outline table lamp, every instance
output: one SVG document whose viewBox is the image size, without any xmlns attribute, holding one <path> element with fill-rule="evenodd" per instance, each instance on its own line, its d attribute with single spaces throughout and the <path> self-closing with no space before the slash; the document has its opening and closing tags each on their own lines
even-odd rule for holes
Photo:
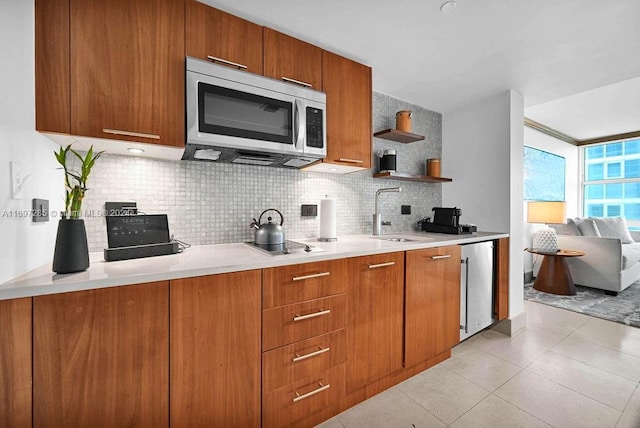
<svg viewBox="0 0 640 428">
<path fill-rule="evenodd" d="M 527 223 L 543 223 L 545 226 L 538 230 L 533 239 L 533 249 L 537 251 L 546 252 L 557 252 L 558 248 L 558 242 L 555 230 L 546 226 L 548 223 L 554 224 L 565 223 L 566 215 L 566 203 L 562 201 L 530 201 L 528 204 L 528 210 Z"/>
</svg>

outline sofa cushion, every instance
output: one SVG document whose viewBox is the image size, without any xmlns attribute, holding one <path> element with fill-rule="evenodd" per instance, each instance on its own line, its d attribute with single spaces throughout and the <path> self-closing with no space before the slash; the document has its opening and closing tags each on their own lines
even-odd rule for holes
<svg viewBox="0 0 640 428">
<path fill-rule="evenodd" d="M 634 265 L 640 261 L 640 243 L 632 243 L 630 244 L 624 244 L 620 247 L 622 247 L 623 264 L 623 269 L 626 269 Z"/>
<path fill-rule="evenodd" d="M 623 244 L 633 243 L 634 241 L 629 231 L 625 218 L 621 217 L 588 217 L 595 222 L 600 233 L 600 236 L 610 238 L 619 238 Z"/>
<path fill-rule="evenodd" d="M 567 224 L 549 224 L 549 227 L 555 229 L 557 234 L 561 235 L 580 236 L 581 234 L 575 223 L 574 223 L 572 219 L 567 219 Z"/>
<path fill-rule="evenodd" d="M 589 218 L 582 218 L 578 217 L 573 219 L 573 221 L 577 227 L 580 232 L 581 236 L 588 236 L 599 237 L 601 236 L 597 226 L 594 220 Z"/>
</svg>

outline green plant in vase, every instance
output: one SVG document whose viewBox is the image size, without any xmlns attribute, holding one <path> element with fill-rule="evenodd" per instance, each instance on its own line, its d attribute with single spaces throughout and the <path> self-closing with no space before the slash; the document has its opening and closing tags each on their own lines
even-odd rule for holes
<svg viewBox="0 0 640 428">
<path fill-rule="evenodd" d="M 58 225 L 54 254 L 52 271 L 62 274 L 84 271 L 89 267 L 89 255 L 84 220 L 80 219 L 82 212 L 82 205 L 87 188 L 87 182 L 92 169 L 97 159 L 101 156 L 103 152 L 94 153 L 91 145 L 84 157 L 69 145 L 65 148 L 61 147 L 59 152 L 54 152 L 56 159 L 64 171 L 65 193 L 65 208 L 61 215 Z M 80 162 L 80 171 L 74 171 L 68 164 L 72 158 L 70 154 L 76 157 Z"/>
</svg>

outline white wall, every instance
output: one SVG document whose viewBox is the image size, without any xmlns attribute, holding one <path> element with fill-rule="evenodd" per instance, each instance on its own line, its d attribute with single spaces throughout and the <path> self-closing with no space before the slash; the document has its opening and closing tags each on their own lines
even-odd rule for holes
<svg viewBox="0 0 640 428">
<path fill-rule="evenodd" d="M 556 154 L 565 158 L 566 163 L 565 174 L 565 198 L 568 218 L 579 216 L 580 212 L 578 197 L 579 193 L 579 148 L 575 146 L 542 133 L 525 126 L 524 133 L 524 145 Z M 532 236 L 542 225 L 526 223 L 527 214 L 525 201 L 523 206 L 524 240 L 525 247 L 532 247 Z M 524 273 L 533 271 L 532 265 L 533 255 L 527 252 L 524 256 Z M 540 262 L 540 256 L 536 259 Z"/>
<path fill-rule="evenodd" d="M 63 175 L 57 170 L 53 152 L 57 146 L 34 131 L 35 127 L 34 74 L 34 1 L 10 0 L 0 2 L 0 51 L 2 55 L 2 65 L 0 71 L 0 147 L 2 154 L 0 158 L 0 234 L 2 241 L 0 248 L 0 283 L 52 260 L 57 220 L 46 223 L 32 223 L 30 217 L 15 217 L 14 215 L 30 210 L 32 198 L 50 199 L 50 209 L 59 211 L 63 203 Z M 14 201 L 11 194 L 10 161 L 18 162 L 21 166 L 25 177 L 22 199 Z"/>
<path fill-rule="evenodd" d="M 510 233 L 509 295 L 509 318 L 523 313 L 523 277 L 522 273 L 523 259 L 523 173 L 523 128 L 524 106 L 522 96 L 512 91 L 508 91 L 461 108 L 443 114 L 443 144 L 442 175 L 453 178 L 453 182 L 443 185 L 443 206 L 462 208 L 461 222 L 477 224 L 479 230 L 487 231 L 506 232 Z"/>
</svg>

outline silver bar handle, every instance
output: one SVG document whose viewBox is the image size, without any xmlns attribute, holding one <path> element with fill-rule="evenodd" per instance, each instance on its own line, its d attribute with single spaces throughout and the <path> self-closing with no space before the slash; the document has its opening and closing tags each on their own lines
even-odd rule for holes
<svg viewBox="0 0 640 428">
<path fill-rule="evenodd" d="M 464 331 L 467 335 L 468 331 L 468 314 L 469 308 L 468 310 L 469 304 L 469 259 L 468 257 L 460 261 L 465 264 L 465 314 Z"/>
<path fill-rule="evenodd" d="M 153 134 L 141 133 L 129 131 L 104 128 L 102 131 L 109 134 L 129 136 L 153 139 L 160 139 L 160 136 L 158 135 Z"/>
<path fill-rule="evenodd" d="M 330 272 L 319 272 L 321 273 L 307 275 L 295 277 L 292 278 L 292 281 L 298 281 L 315 278 L 327 276 L 331 275 L 330 274 Z"/>
<path fill-rule="evenodd" d="M 323 348 L 319 345 L 319 350 L 304 355 L 300 355 L 296 353 L 296 357 L 293 358 L 292 361 L 295 362 L 301 361 L 309 358 L 317 356 L 330 351 L 331 347 Z"/>
<path fill-rule="evenodd" d="M 234 62 L 220 58 L 212 56 L 207 56 L 207 58 L 213 62 L 218 62 L 235 67 L 241 69 L 246 70 L 248 67 L 246 65 Z"/>
<path fill-rule="evenodd" d="M 384 267 L 391 266 L 395 265 L 395 262 L 386 262 L 384 263 L 369 265 L 369 269 L 372 269 Z"/>
<path fill-rule="evenodd" d="M 311 88 L 313 87 L 313 85 L 309 83 L 301 81 L 283 76 L 282 79 L 284 81 L 306 87 Z"/>
<path fill-rule="evenodd" d="M 321 386 L 320 387 L 312 391 L 302 395 L 295 391 L 296 397 L 292 398 L 294 403 L 307 398 L 314 395 L 326 390 L 330 388 L 330 384 L 324 385 L 320 382 L 317 384 Z"/>
<path fill-rule="evenodd" d="M 362 160 L 353 159 L 343 158 L 339 158 L 338 161 L 348 163 L 352 163 L 361 164 L 365 162 Z"/>
<path fill-rule="evenodd" d="M 431 259 L 435 260 L 446 259 L 451 258 L 451 255 L 449 253 L 448 255 L 444 255 L 432 256 Z"/>
<path fill-rule="evenodd" d="M 296 314 L 293 319 L 294 322 L 300 321 L 317 317 L 329 314 L 332 310 L 320 310 L 320 311 L 313 313 L 305 315 L 300 315 Z"/>
<path fill-rule="evenodd" d="M 301 100 L 297 99 L 295 101 L 295 122 L 294 126 L 297 132 L 297 135 L 294 135 L 294 147 L 300 151 L 303 151 L 304 147 L 302 146 L 306 132 L 306 124 L 301 118 L 302 113 L 304 110 Z"/>
</svg>

